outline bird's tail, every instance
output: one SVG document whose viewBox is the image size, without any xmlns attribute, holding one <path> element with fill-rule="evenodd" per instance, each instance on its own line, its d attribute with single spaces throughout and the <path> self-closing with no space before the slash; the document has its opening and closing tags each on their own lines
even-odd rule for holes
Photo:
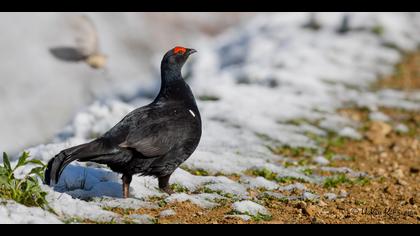
<svg viewBox="0 0 420 236">
<path fill-rule="evenodd" d="M 45 173 L 45 184 L 49 185 L 53 185 L 57 183 L 65 167 L 72 162 L 76 160 L 83 161 L 87 161 L 99 155 L 98 150 L 98 142 L 93 142 L 84 144 L 67 149 L 62 151 L 49 161 Z"/>
</svg>

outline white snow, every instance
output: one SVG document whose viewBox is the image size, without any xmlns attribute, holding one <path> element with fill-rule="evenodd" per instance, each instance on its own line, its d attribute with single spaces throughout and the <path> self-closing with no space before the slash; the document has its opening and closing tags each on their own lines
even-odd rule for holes
<svg viewBox="0 0 420 236">
<path fill-rule="evenodd" d="M 132 198 L 122 199 L 124 198 L 119 198 L 101 197 L 103 198 L 99 198 L 95 199 L 95 203 L 99 206 L 103 208 L 106 207 L 111 208 L 132 209 L 144 208 L 145 209 L 151 209 L 158 208 L 158 205 L 156 204 L 141 200 Z"/>
<path fill-rule="evenodd" d="M 263 206 L 256 203 L 252 201 L 246 200 L 247 201 L 242 201 L 233 203 L 232 206 L 233 210 L 236 212 L 252 216 L 255 216 L 259 214 L 266 215 L 270 215 L 270 212 Z"/>
<path fill-rule="evenodd" d="M 40 208 L 32 207 L 27 207 L 16 203 L 12 201 L 8 201 L 6 202 L 0 202 L 0 223 L 3 224 L 44 224 L 48 223 L 53 224 L 61 224 L 62 222 L 55 217 L 52 213 L 45 211 Z"/>
<path fill-rule="evenodd" d="M 302 199 L 304 200 L 308 200 L 312 201 L 320 199 L 319 198 L 319 196 L 310 192 L 304 192 L 302 195 Z"/>
<path fill-rule="evenodd" d="M 322 156 L 318 156 L 314 158 L 313 157 L 313 161 L 318 164 L 321 165 L 327 165 L 331 162 L 329 160 Z"/>
<path fill-rule="evenodd" d="M 325 193 L 324 196 L 326 199 L 332 201 L 337 199 L 337 195 L 333 193 Z"/>
<path fill-rule="evenodd" d="M 247 187 L 251 189 L 262 188 L 268 190 L 273 190 L 278 188 L 278 184 L 272 181 L 270 181 L 260 176 L 255 178 L 247 176 L 242 176 L 240 182 L 246 185 Z"/>
<path fill-rule="evenodd" d="M 381 112 L 375 111 L 377 112 L 371 112 L 369 115 L 369 119 L 373 121 L 381 121 L 386 122 L 390 120 L 390 118 L 388 116 Z"/>
<path fill-rule="evenodd" d="M 188 201 L 205 208 L 217 207 L 217 200 L 224 197 L 232 197 L 238 200 L 233 206 L 238 212 L 255 214 L 268 211 L 250 200 L 248 189 L 259 188 L 285 190 L 296 188 L 305 191 L 304 184 L 279 187 L 277 183 L 258 177 L 245 176 L 247 170 L 267 169 L 281 177 L 291 177 L 313 183 L 321 183 L 323 179 L 315 175 L 307 176 L 301 172 L 302 168 L 284 167 L 279 161 L 290 157 L 275 155 L 265 146 L 316 147 L 316 143 L 305 135 L 307 131 L 322 136 L 332 131 L 344 137 L 359 139 L 358 123 L 335 113 L 336 109 L 344 105 L 367 107 L 371 113 L 371 119 L 386 119 L 376 111 L 383 106 L 420 110 L 419 95 L 390 90 L 374 92 L 369 91 L 369 85 L 381 76 L 393 73 L 394 66 L 403 56 L 396 48 L 386 46 L 391 44 L 406 52 L 415 50 L 420 42 L 420 18 L 419 13 L 316 13 L 322 27 L 318 32 L 301 27 L 308 19 L 309 13 L 271 13 L 257 16 L 247 23 L 231 29 L 213 40 L 198 40 L 193 47 L 199 50 L 185 70 L 191 75 L 188 81 L 196 97 L 209 96 L 218 97 L 217 101 L 197 101 L 203 121 L 203 135 L 197 151 L 182 165 L 186 169 L 206 171 L 210 176 L 195 176 L 182 169 L 176 170 L 170 181 L 187 188 L 189 193 L 180 193 L 168 196 L 157 189 L 157 180 L 150 177 L 134 177 L 131 186 L 131 196 L 139 201 L 121 200 L 121 177 L 100 165 L 85 163 L 72 163 L 64 172 L 54 190 L 45 186 L 51 206 L 59 215 L 42 219 L 49 222 L 75 217 L 97 220 L 118 219 L 117 215 L 101 208 L 105 206 L 128 208 L 132 206 L 137 208 L 148 207 L 148 197 L 162 197 L 166 202 Z M 130 102 L 124 102 L 113 99 L 98 101 L 76 114 L 74 118 L 50 144 L 41 145 L 28 149 L 33 157 L 46 162 L 62 149 L 88 141 L 105 132 L 130 111 L 149 102 L 151 98 L 140 96 Z M 345 14 L 351 14 L 350 27 L 365 27 L 367 29 L 340 34 L 336 32 Z M 362 175 L 347 168 L 335 168 L 323 166 L 320 170 L 353 175 Z M 305 192 L 296 198 L 314 200 L 319 198 L 317 193 Z M 15 205 L 9 203 L 0 208 L 8 214 L 14 214 Z M 372 27 L 382 27 L 383 34 L 372 34 Z M 30 219 L 22 215 L 10 222 L 24 222 Z M 240 175 L 239 182 L 221 175 Z M 293 120 L 305 120 L 301 125 L 293 124 Z M 30 168 L 21 168 L 20 173 L 26 173 Z M 205 190 L 213 193 L 190 193 Z"/>
<path fill-rule="evenodd" d="M 153 224 L 153 218 L 151 216 L 147 215 L 133 214 L 134 215 L 130 215 L 129 217 L 132 221 L 133 222 L 137 224 Z"/>
<path fill-rule="evenodd" d="M 159 216 L 162 217 L 168 217 L 176 215 L 176 212 L 175 211 L 171 209 L 166 209 L 168 210 L 164 210 L 159 213 Z"/>
<path fill-rule="evenodd" d="M 401 133 L 405 133 L 409 132 L 409 129 L 406 125 L 402 124 L 397 124 L 394 128 L 396 131 Z"/>
<path fill-rule="evenodd" d="M 340 136 L 345 137 L 351 138 L 356 140 L 360 140 L 362 137 L 363 136 L 359 133 L 353 128 L 350 127 L 346 127 L 340 131 L 339 134 Z"/>
<path fill-rule="evenodd" d="M 174 194 L 165 199 L 167 200 L 166 201 L 170 203 L 177 202 L 184 202 L 188 201 L 200 207 L 205 208 L 213 208 L 217 206 L 219 205 L 213 201 L 217 199 L 221 199 L 225 198 L 217 194 L 211 193 L 191 194 L 191 195 L 183 193 L 179 193 L 181 194 Z"/>
</svg>

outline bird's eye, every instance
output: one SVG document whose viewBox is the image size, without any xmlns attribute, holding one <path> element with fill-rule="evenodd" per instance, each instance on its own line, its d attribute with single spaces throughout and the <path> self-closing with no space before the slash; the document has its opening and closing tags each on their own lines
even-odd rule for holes
<svg viewBox="0 0 420 236">
<path fill-rule="evenodd" d="M 183 47 L 175 47 L 173 51 L 174 51 L 174 54 L 185 54 L 187 49 Z"/>
</svg>

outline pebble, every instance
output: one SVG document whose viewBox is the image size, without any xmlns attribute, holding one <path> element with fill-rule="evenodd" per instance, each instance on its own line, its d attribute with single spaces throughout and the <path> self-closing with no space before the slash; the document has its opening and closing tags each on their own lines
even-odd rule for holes
<svg viewBox="0 0 420 236">
<path fill-rule="evenodd" d="M 320 207 L 324 207 L 328 205 L 328 204 L 321 200 L 320 200 L 318 204 Z"/>
<path fill-rule="evenodd" d="M 392 176 L 398 179 L 402 178 L 404 177 L 404 173 L 402 169 L 397 169 L 393 172 Z"/>
<path fill-rule="evenodd" d="M 386 172 L 383 168 L 378 168 L 376 171 L 378 175 L 379 175 L 383 176 Z"/>
<path fill-rule="evenodd" d="M 415 199 L 413 198 L 415 197 L 411 197 L 409 200 L 409 202 L 411 205 L 415 205 L 416 203 Z"/>
<path fill-rule="evenodd" d="M 295 208 L 299 209 L 303 209 L 307 207 L 307 203 L 303 201 L 298 202 L 295 206 Z"/>
<path fill-rule="evenodd" d="M 388 157 L 388 153 L 387 152 L 384 152 L 380 153 L 379 157 L 382 158 L 387 158 Z"/>
<path fill-rule="evenodd" d="M 315 218 L 317 217 L 312 217 L 311 219 L 311 223 L 314 224 L 325 224 L 325 222 L 321 219 Z"/>
<path fill-rule="evenodd" d="M 311 217 L 315 215 L 317 211 L 317 208 L 315 206 L 311 205 L 309 206 L 306 208 L 305 208 L 303 212 L 307 215 Z"/>
<path fill-rule="evenodd" d="M 406 181 L 399 179 L 397 180 L 397 184 L 398 184 L 402 186 L 407 186 L 408 184 Z"/>
<path fill-rule="evenodd" d="M 348 195 L 347 191 L 343 190 L 340 190 L 339 193 L 339 197 L 344 198 L 348 196 Z"/>
<path fill-rule="evenodd" d="M 410 173 L 414 174 L 418 174 L 420 171 L 420 169 L 415 167 L 410 167 Z"/>
</svg>

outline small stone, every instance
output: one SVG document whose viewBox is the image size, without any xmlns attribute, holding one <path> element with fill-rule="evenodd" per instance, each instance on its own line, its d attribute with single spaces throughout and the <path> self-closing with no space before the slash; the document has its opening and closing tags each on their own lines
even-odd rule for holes
<svg viewBox="0 0 420 236">
<path fill-rule="evenodd" d="M 392 131 L 392 127 L 386 123 L 381 121 L 373 121 L 371 124 L 369 129 L 367 133 L 366 134 L 367 138 L 374 143 L 377 144 L 383 143 L 386 139 L 386 136 Z"/>
<path fill-rule="evenodd" d="M 337 209 L 340 210 L 345 210 L 345 208 L 343 206 L 339 205 L 337 205 Z"/>
<path fill-rule="evenodd" d="M 387 152 L 384 152 L 380 153 L 379 157 L 382 158 L 387 158 L 388 157 L 388 153 Z"/>
<path fill-rule="evenodd" d="M 318 204 L 320 207 L 324 207 L 328 205 L 328 204 L 321 200 L 318 202 Z"/>
<path fill-rule="evenodd" d="M 344 198 L 348 196 L 348 195 L 347 191 L 343 190 L 340 190 L 339 192 L 339 196 L 340 198 Z"/>
<path fill-rule="evenodd" d="M 417 150 L 420 146 L 420 142 L 419 141 L 415 139 L 415 141 L 414 139 L 411 145 L 411 147 L 413 150 Z"/>
<path fill-rule="evenodd" d="M 247 215 L 226 215 L 225 218 L 228 219 L 233 219 L 237 218 L 242 220 L 245 221 L 249 221 L 253 218 L 251 216 Z"/>
<path fill-rule="evenodd" d="M 393 195 L 395 192 L 395 188 L 392 186 L 386 186 L 383 190 L 383 192 L 389 194 Z"/>
<path fill-rule="evenodd" d="M 307 203 L 303 201 L 298 202 L 295 206 L 295 208 L 299 209 L 303 209 L 307 207 Z"/>
<path fill-rule="evenodd" d="M 408 184 L 406 181 L 399 179 L 397 180 L 397 184 L 398 184 L 402 186 L 407 186 Z"/>
<path fill-rule="evenodd" d="M 409 200 L 409 202 L 411 205 L 415 205 L 416 203 L 415 199 L 413 198 L 415 197 L 411 197 Z"/>
<path fill-rule="evenodd" d="M 378 168 L 376 171 L 378 175 L 382 176 L 387 172 L 382 168 Z"/>
<path fill-rule="evenodd" d="M 303 209 L 302 210 L 305 215 L 312 217 L 315 215 L 316 209 L 314 206 L 311 205 Z"/>
<path fill-rule="evenodd" d="M 312 217 L 311 219 L 311 223 L 314 224 L 324 224 L 326 223 L 322 220 L 315 217 Z"/>
<path fill-rule="evenodd" d="M 415 167 L 410 167 L 410 173 L 414 174 L 418 174 L 420 171 L 420 169 Z"/>
<path fill-rule="evenodd" d="M 399 179 L 404 178 L 404 173 L 402 169 L 397 169 L 393 172 L 392 176 L 395 178 Z"/>
</svg>

